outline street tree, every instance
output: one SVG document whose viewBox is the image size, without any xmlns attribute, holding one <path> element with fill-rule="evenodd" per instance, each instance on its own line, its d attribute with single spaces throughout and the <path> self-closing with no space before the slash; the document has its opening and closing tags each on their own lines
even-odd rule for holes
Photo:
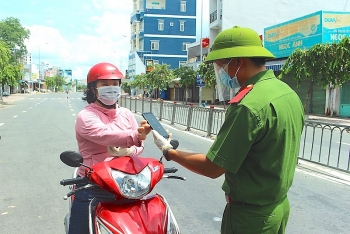
<svg viewBox="0 0 350 234">
<path fill-rule="evenodd" d="M 205 87 L 213 89 L 212 103 L 213 102 L 214 102 L 216 98 L 216 78 L 214 70 L 214 66 L 213 63 L 201 63 L 197 71 L 205 83 Z"/>
<path fill-rule="evenodd" d="M 150 86 L 152 87 L 155 98 L 158 98 L 158 90 L 160 90 L 161 91 L 166 89 L 173 78 L 174 77 L 172 72 L 173 71 L 169 69 L 169 65 L 167 64 L 157 64 L 154 69 L 154 70 L 147 74 L 147 77 L 149 81 Z"/>
<path fill-rule="evenodd" d="M 48 89 L 52 89 L 52 90 L 56 91 L 54 90 L 55 88 L 56 84 L 55 79 L 54 77 L 46 77 L 45 81 L 46 85 L 48 88 Z"/>
<path fill-rule="evenodd" d="M 142 74 L 136 75 L 135 74 L 134 80 L 130 82 L 130 87 L 133 88 L 141 88 L 143 91 L 144 94 L 145 88 L 151 83 L 147 82 L 149 81 L 147 77 L 147 74 L 143 73 Z"/>
<path fill-rule="evenodd" d="M 59 74 L 60 75 L 57 75 L 53 77 L 54 81 L 54 86 L 52 87 L 56 87 L 56 90 L 54 91 L 62 91 L 63 89 L 63 85 L 67 83 L 66 82 L 63 76 Z"/>
<path fill-rule="evenodd" d="M 174 77 L 179 78 L 181 79 L 179 81 L 180 87 L 185 87 L 185 95 L 184 99 L 185 103 L 187 103 L 188 93 L 188 88 L 194 85 L 196 81 L 196 72 L 190 67 L 186 66 L 182 66 L 173 70 Z"/>
<path fill-rule="evenodd" d="M 24 28 L 20 23 L 19 19 L 11 17 L 9 17 L 4 20 L 0 21 L 0 40 L 4 41 L 7 45 L 8 48 L 12 51 L 12 55 L 11 62 L 16 61 L 23 56 L 27 54 L 27 49 L 25 43 L 24 43 L 27 38 L 28 40 L 30 36 L 30 32 L 29 30 Z"/>
<path fill-rule="evenodd" d="M 27 54 L 26 44 L 24 43 L 26 39 L 29 39 L 30 32 L 21 25 L 19 20 L 12 17 L 7 18 L 7 19 L 0 21 L 0 41 L 2 42 L 0 46 L 3 48 L 7 48 L 5 53 L 3 49 L 1 49 L 1 57 L 7 57 L 10 59 L 6 60 L 1 58 L 2 62 L 1 69 L 1 78 L 2 90 L 5 85 L 14 86 L 18 84 L 23 74 L 22 73 L 23 68 L 20 62 L 20 58 Z"/>
<path fill-rule="evenodd" d="M 12 86 L 16 85 L 22 75 L 21 71 L 21 67 L 19 63 L 17 62 L 11 62 L 11 52 L 7 45 L 4 41 L 0 40 L 0 76 L 1 90 L 5 90 L 4 89 L 5 84 Z"/>
<path fill-rule="evenodd" d="M 4 41 L 0 40 L 0 82 L 3 83 L 2 80 L 5 75 L 5 69 L 8 65 L 10 61 L 11 53 L 10 49 L 9 49 Z"/>
<path fill-rule="evenodd" d="M 327 43 L 323 44 L 317 44 L 311 47 L 309 50 L 297 49 L 289 56 L 281 69 L 282 71 L 278 78 L 282 79 L 286 76 L 292 76 L 296 83 L 298 88 L 302 81 L 309 81 L 310 85 L 304 102 L 304 108 L 306 108 L 312 89 L 315 84 L 320 85 L 325 88 L 330 87 L 329 91 L 332 92 L 332 87 L 340 86 L 350 79 L 350 38 L 345 36 L 340 42 Z"/>
<path fill-rule="evenodd" d="M 131 87 L 129 83 L 130 82 L 123 81 L 121 86 L 122 90 L 126 93 L 131 93 Z"/>
</svg>

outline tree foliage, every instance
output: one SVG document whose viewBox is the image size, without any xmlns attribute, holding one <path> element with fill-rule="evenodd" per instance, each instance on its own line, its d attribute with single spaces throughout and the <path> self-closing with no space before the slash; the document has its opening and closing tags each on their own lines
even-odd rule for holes
<svg viewBox="0 0 350 234">
<path fill-rule="evenodd" d="M 196 83 L 196 72 L 190 67 L 186 66 L 182 66 L 178 68 L 175 68 L 173 71 L 174 77 L 179 78 L 180 78 L 179 82 L 180 86 L 188 88 L 190 86 Z"/>
<path fill-rule="evenodd" d="M 196 80 L 196 72 L 190 67 L 186 66 L 182 66 L 173 70 L 174 77 L 180 78 L 179 82 L 180 86 L 185 87 L 185 100 L 187 103 L 188 89 L 188 88 L 194 84 L 195 84 Z"/>
<path fill-rule="evenodd" d="M 130 86 L 133 88 L 140 88 L 144 89 L 145 87 L 149 85 L 148 78 L 147 79 L 147 74 L 143 73 L 144 74 L 137 75 L 135 76 L 133 81 L 130 82 Z"/>
<path fill-rule="evenodd" d="M 154 70 L 147 74 L 148 84 L 154 89 L 164 90 L 166 89 L 173 78 L 174 77 L 173 74 L 172 70 L 169 69 L 169 65 L 165 64 L 157 64 Z"/>
<path fill-rule="evenodd" d="M 6 44 L 2 41 L 0 39 L 0 83 L 2 83 L 2 80 L 5 75 L 6 75 L 5 71 L 10 61 L 10 57 L 11 57 L 10 51 Z"/>
<path fill-rule="evenodd" d="M 12 57 L 12 61 L 16 60 L 21 57 L 27 54 L 27 49 L 25 44 L 24 43 L 26 39 L 29 39 L 30 34 L 29 30 L 24 28 L 20 23 L 19 19 L 11 17 L 9 17 L 4 20 L 0 21 L 0 40 L 5 42 L 6 43 L 8 48 L 12 51 L 13 55 Z"/>
<path fill-rule="evenodd" d="M 55 91 L 62 89 L 60 88 L 65 84 L 65 80 L 61 75 L 57 75 L 53 77 L 45 77 L 45 82 L 48 88 L 51 89 L 55 89 Z"/>
<path fill-rule="evenodd" d="M 282 78 L 287 75 L 291 75 L 296 81 L 298 87 L 304 79 L 325 87 L 330 84 L 338 86 L 349 80 L 350 76 L 350 37 L 344 37 L 340 42 L 336 42 L 323 44 L 316 44 L 308 50 L 297 49 L 289 56 L 282 68 L 282 72 L 278 78 Z"/>
<path fill-rule="evenodd" d="M 216 85 L 216 79 L 214 70 L 214 66 L 213 63 L 201 63 L 199 67 L 197 73 L 201 76 L 205 83 L 205 87 L 210 88 L 211 88 Z"/>
<path fill-rule="evenodd" d="M 20 21 L 17 19 L 11 17 L 1 21 L 0 22 L 0 81 L 3 88 L 5 84 L 12 86 L 15 86 L 20 80 L 23 74 L 22 73 L 23 68 L 21 64 L 19 59 L 25 55 L 27 51 L 24 41 L 29 38 L 30 31 L 21 26 Z"/>
<path fill-rule="evenodd" d="M 131 87 L 129 83 L 130 82 L 123 81 L 121 86 L 122 90 L 126 93 L 131 93 Z"/>
</svg>

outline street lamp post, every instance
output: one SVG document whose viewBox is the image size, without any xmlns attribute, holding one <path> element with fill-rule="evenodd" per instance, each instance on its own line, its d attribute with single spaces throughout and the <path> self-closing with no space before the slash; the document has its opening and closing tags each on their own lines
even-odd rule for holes
<svg viewBox="0 0 350 234">
<path fill-rule="evenodd" d="M 200 44 L 199 42 L 200 48 L 200 58 L 199 60 L 201 65 L 202 61 L 203 54 L 202 45 L 202 40 L 203 34 L 202 36 L 203 32 L 202 34 L 203 28 L 203 0 L 201 0 L 201 15 L 200 32 Z M 199 105 L 203 104 L 202 103 L 202 85 L 200 85 L 199 88 Z"/>
<path fill-rule="evenodd" d="M 38 64 L 39 69 L 38 76 L 39 74 L 38 85 L 39 87 L 38 88 L 39 94 L 40 92 L 41 78 L 42 78 L 41 75 L 41 45 L 39 45 L 39 66 Z M 47 42 L 44 44 L 48 44 Z"/>
<path fill-rule="evenodd" d="M 40 52 L 40 44 L 39 46 L 39 67 L 38 65 L 39 69 L 39 73 L 38 71 L 39 75 L 38 73 L 39 77 L 38 82 L 39 87 L 38 90 L 40 94 L 40 89 L 41 75 L 41 67 Z"/>
</svg>

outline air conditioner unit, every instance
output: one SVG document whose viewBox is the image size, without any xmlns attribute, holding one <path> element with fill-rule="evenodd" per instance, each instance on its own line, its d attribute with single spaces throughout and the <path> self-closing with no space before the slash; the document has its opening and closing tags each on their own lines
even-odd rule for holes
<svg viewBox="0 0 350 234">
<path fill-rule="evenodd" d="M 172 22 L 170 22 L 170 26 L 173 26 L 175 24 Z"/>
</svg>

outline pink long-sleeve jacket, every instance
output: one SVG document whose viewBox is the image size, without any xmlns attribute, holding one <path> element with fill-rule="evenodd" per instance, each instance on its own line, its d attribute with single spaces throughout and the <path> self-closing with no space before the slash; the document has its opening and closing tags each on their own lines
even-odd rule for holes
<svg viewBox="0 0 350 234">
<path fill-rule="evenodd" d="M 85 165 L 90 166 L 103 161 L 112 156 L 107 151 L 107 146 L 126 147 L 130 147 L 134 149 L 133 156 L 140 155 L 143 151 L 144 147 L 143 142 L 140 142 L 137 137 L 138 131 L 137 132 L 138 124 L 135 118 L 132 113 L 132 112 L 125 108 L 117 106 L 117 109 L 106 109 L 94 103 L 91 103 L 82 110 L 78 114 L 75 126 L 76 133 L 76 137 L 78 144 L 79 151 L 83 157 Z M 85 176 L 85 167 L 80 167 L 77 173 L 81 176 Z"/>
</svg>

